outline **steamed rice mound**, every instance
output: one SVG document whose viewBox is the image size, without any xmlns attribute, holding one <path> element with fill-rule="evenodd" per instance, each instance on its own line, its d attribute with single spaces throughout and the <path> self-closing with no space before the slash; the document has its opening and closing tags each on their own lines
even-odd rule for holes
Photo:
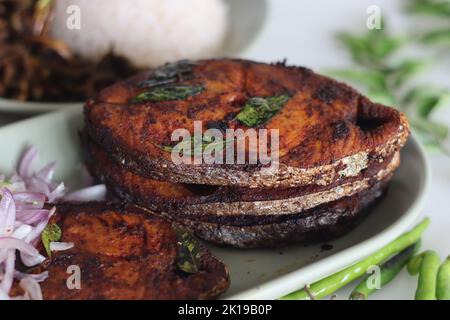
<svg viewBox="0 0 450 320">
<path fill-rule="evenodd" d="M 193 59 L 212 57 L 221 49 L 227 33 L 227 6 L 224 0 L 115 0 L 102 1 L 82 0 L 59 0 L 55 2 L 54 15 L 51 30 L 53 36 L 66 42 L 78 55 L 96 61 L 110 52 L 128 59 L 136 66 L 141 68 L 157 66 L 164 63 L 186 58 Z M 71 4 L 80 7 L 80 16 L 81 28 L 72 30 L 67 27 L 66 23 L 70 13 L 66 12 Z"/>
</svg>

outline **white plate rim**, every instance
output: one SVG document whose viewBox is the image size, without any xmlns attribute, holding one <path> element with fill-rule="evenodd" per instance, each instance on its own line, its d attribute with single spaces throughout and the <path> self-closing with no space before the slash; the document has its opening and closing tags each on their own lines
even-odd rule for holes
<svg viewBox="0 0 450 320">
<path fill-rule="evenodd" d="M 72 109 L 80 107 L 84 102 L 44 102 L 24 101 L 9 99 L 4 98 L 0 97 L 0 112 L 19 115 L 24 114 L 28 115 L 39 114 L 53 111 L 57 111 L 65 109 Z"/>
</svg>

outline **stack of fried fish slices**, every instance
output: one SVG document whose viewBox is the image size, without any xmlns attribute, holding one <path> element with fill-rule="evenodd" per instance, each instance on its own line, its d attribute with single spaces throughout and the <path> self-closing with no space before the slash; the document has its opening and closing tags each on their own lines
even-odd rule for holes
<svg viewBox="0 0 450 320">
<path fill-rule="evenodd" d="M 350 87 L 301 67 L 290 67 L 283 63 L 267 64 L 244 60 L 218 59 L 217 60 L 185 61 L 164 65 L 107 88 L 85 103 L 85 126 L 81 135 L 89 170 L 96 179 L 106 184 L 111 194 L 120 199 L 148 209 L 186 226 L 202 239 L 212 242 L 242 248 L 275 247 L 294 242 L 326 241 L 344 234 L 359 222 L 382 195 L 400 162 L 400 150 L 408 140 L 409 128 L 405 116 L 395 109 L 371 102 Z M 271 163 L 251 162 L 247 155 L 244 162 L 194 163 L 195 150 L 181 162 L 174 160 L 173 154 L 179 144 L 172 140 L 172 133 L 181 129 L 194 136 L 196 124 L 203 132 L 212 129 L 223 134 L 225 141 L 219 148 L 228 148 L 227 133 L 231 130 L 254 130 L 267 129 L 270 134 L 278 134 L 276 156 Z M 235 151 L 251 152 L 250 142 L 239 147 L 237 140 L 231 140 Z M 213 142 L 202 140 L 201 153 Z M 187 142 L 190 148 L 195 146 L 194 139 Z M 258 143 L 263 139 L 257 135 Z"/>
</svg>

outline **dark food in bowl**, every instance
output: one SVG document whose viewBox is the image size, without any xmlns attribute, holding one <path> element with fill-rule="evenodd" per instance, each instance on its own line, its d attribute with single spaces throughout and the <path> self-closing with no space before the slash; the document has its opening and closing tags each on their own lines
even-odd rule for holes
<svg viewBox="0 0 450 320">
<path fill-rule="evenodd" d="M 10 99 L 25 101 L 64 102 L 77 102 L 84 101 L 101 89 L 121 79 L 128 77 L 137 72 L 136 68 L 123 58 L 111 55 L 106 56 L 98 62 L 87 61 L 73 54 L 65 43 L 49 37 L 47 33 L 47 21 L 51 20 L 51 13 L 39 11 L 36 5 L 38 1 L 34 0 L 1 0 L 0 5 L 0 97 Z"/>
</svg>

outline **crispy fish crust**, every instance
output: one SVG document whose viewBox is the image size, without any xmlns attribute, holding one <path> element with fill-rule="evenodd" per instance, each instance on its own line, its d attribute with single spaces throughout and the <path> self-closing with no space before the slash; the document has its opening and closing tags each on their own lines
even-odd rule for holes
<svg viewBox="0 0 450 320">
<path fill-rule="evenodd" d="M 279 248 L 294 243 L 303 243 L 307 244 L 327 241 L 335 239 L 346 234 L 359 224 L 371 211 L 372 207 L 381 199 L 388 184 L 389 178 L 377 183 L 370 189 L 349 197 L 347 197 L 294 214 L 283 216 L 272 215 L 263 217 L 259 216 L 243 215 L 231 218 L 214 215 L 196 216 L 187 214 L 183 215 L 171 215 L 167 217 L 184 225 L 194 232 L 197 236 L 209 242 L 243 249 L 260 248 Z"/>
<path fill-rule="evenodd" d="M 205 299 L 213 298 L 224 292 L 229 286 L 229 276 L 226 266 L 218 260 L 206 249 L 202 247 L 200 272 L 193 274 L 187 274 L 177 268 L 176 259 L 177 238 L 170 222 L 133 206 L 123 206 L 98 203 L 77 204 L 59 204 L 54 220 L 62 229 L 62 242 L 74 242 L 74 248 L 60 252 L 54 252 L 38 271 L 49 270 L 49 278 L 41 284 L 44 299 Z M 66 282 L 69 276 L 67 268 L 74 265 L 79 266 L 81 273 L 81 289 L 68 289 Z"/>
<path fill-rule="evenodd" d="M 327 186 L 320 186 L 314 185 L 290 188 L 264 189 L 251 189 L 243 187 L 221 187 L 202 185 L 192 185 L 162 181 L 141 177 L 127 170 L 110 160 L 108 155 L 104 152 L 84 135 L 82 135 L 84 148 L 87 154 L 87 165 L 92 175 L 100 182 L 106 184 L 108 188 L 114 195 L 123 200 L 143 206 L 152 210 L 161 211 L 177 215 L 187 212 L 197 215 L 213 214 L 226 216 L 251 215 L 283 215 L 299 212 L 307 209 L 370 189 L 375 183 L 388 177 L 399 165 L 399 153 L 387 157 L 384 162 L 374 161 L 356 177 L 346 178 Z"/>
<path fill-rule="evenodd" d="M 327 185 L 344 177 L 355 176 L 368 165 L 369 159 L 386 157 L 399 150 L 407 140 L 409 129 L 405 116 L 394 109 L 371 102 L 348 86 L 300 67 L 289 67 L 282 64 L 266 64 L 243 60 L 220 59 L 199 61 L 193 68 L 193 74 L 182 84 L 203 85 L 206 91 L 183 100 L 135 103 L 131 102 L 136 95 L 147 90 L 138 84 L 151 76 L 153 70 L 105 89 L 96 97 L 86 102 L 85 107 L 86 128 L 92 139 L 118 162 L 131 171 L 144 177 L 182 183 L 220 185 L 234 185 L 246 187 L 289 187 L 313 184 Z M 211 165 L 173 164 L 170 152 L 162 150 L 161 146 L 172 145 L 171 134 L 176 129 L 185 128 L 192 133 L 194 120 L 202 121 L 203 130 L 210 128 L 227 129 L 247 129 L 235 117 L 249 98 L 258 96 L 266 97 L 287 94 L 292 97 L 277 114 L 258 128 L 279 130 L 280 144 L 280 167 L 274 172 L 259 164 Z"/>
<path fill-rule="evenodd" d="M 89 142 L 85 145 L 89 155 L 88 166 L 96 178 L 107 184 L 109 190 L 120 199 L 155 210 L 161 215 L 186 226 L 202 239 L 213 243 L 241 248 L 279 247 L 294 242 L 309 242 L 330 240 L 346 233 L 358 224 L 381 195 L 399 162 L 398 153 L 385 160 L 389 163 L 374 163 L 356 178 L 349 178 L 347 183 L 358 183 L 367 175 L 367 186 L 350 194 L 345 194 L 343 188 L 335 200 L 321 197 L 321 193 L 326 193 L 328 189 L 322 186 L 310 186 L 275 190 L 232 187 L 192 186 L 149 179 L 135 175 L 109 160 L 106 154 Z M 311 195 L 320 199 L 305 201 Z M 339 185 L 331 187 L 338 193 Z"/>
</svg>

